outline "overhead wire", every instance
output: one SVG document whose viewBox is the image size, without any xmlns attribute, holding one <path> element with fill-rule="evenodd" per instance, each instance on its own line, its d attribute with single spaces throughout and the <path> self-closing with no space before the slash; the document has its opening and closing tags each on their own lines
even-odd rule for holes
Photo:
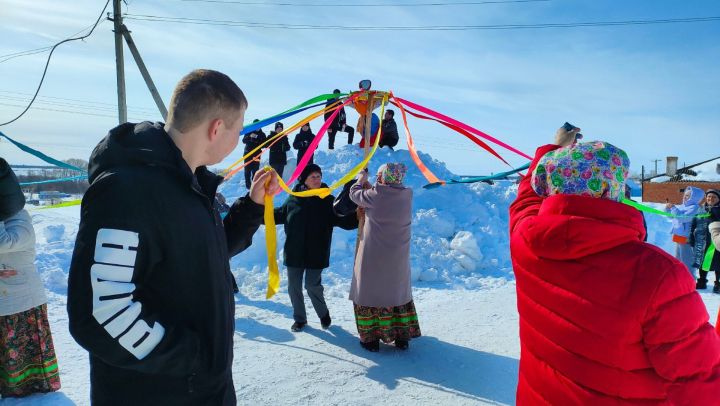
<svg viewBox="0 0 720 406">
<path fill-rule="evenodd" d="M 107 0 L 99 16 L 88 33 L 79 37 L 68 38 L 57 43 L 51 49 L 46 62 L 41 79 L 35 92 L 32 99 L 21 113 L 11 120 L 1 123 L 0 122 L 0 127 L 11 123 L 22 117 L 30 108 L 35 101 L 45 79 L 51 58 L 55 50 L 60 44 L 78 40 L 82 40 L 90 36 L 95 30 L 95 29 L 99 24 L 111 0 Z"/>
<path fill-rule="evenodd" d="M 204 25 L 234 26 L 250 28 L 259 28 L 305 30 L 339 30 L 362 31 L 451 31 L 474 30 L 505 30 L 528 29 L 564 28 L 583 27 L 616 26 L 685 23 L 691 23 L 720 21 L 720 16 L 679 18 L 614 21 L 583 22 L 569 23 L 502 24 L 490 25 L 434 25 L 412 26 L 355 26 L 272 23 L 228 20 L 224 20 L 163 16 L 140 14 L 125 14 L 124 18 L 131 20 L 162 22 L 185 24 Z"/>
<path fill-rule="evenodd" d="M 484 1 L 441 2 L 435 2 L 423 3 L 419 2 L 413 3 L 349 3 L 343 4 L 321 3 L 300 3 L 278 2 L 255 2 L 228 0 L 177 0 L 184 2 L 194 2 L 213 3 L 230 4 L 250 6 L 274 6 L 297 7 L 322 7 L 326 8 L 349 7 L 427 7 L 450 6 L 484 5 L 491 4 L 529 3 L 538 2 L 547 2 L 552 0 L 506 0 Z"/>
</svg>

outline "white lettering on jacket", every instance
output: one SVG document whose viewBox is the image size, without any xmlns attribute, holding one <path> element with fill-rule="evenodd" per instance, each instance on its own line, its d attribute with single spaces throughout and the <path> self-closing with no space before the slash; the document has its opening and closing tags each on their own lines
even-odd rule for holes
<svg viewBox="0 0 720 406">
<path fill-rule="evenodd" d="M 139 233 L 113 229 L 99 229 L 97 234 L 94 261 L 90 273 L 93 296 L 93 316 L 113 338 L 118 339 L 119 344 L 140 360 L 147 356 L 157 345 L 164 335 L 164 327 L 156 321 L 151 328 L 146 321 L 138 318 L 142 309 L 142 303 L 132 300 L 135 289 L 132 279 L 139 242 Z"/>
</svg>

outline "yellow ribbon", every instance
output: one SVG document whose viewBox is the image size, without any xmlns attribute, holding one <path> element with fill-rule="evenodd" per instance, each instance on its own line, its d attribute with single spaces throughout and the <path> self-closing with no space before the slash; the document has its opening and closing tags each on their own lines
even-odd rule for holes
<svg viewBox="0 0 720 406">
<path fill-rule="evenodd" d="M 280 277 L 278 265 L 276 257 L 277 241 L 277 236 L 274 217 L 274 205 L 273 200 L 274 196 L 266 193 L 264 197 L 264 215 L 268 264 L 268 278 L 266 299 L 269 299 L 279 291 Z M 266 185 L 270 182 L 267 180 Z"/>
</svg>

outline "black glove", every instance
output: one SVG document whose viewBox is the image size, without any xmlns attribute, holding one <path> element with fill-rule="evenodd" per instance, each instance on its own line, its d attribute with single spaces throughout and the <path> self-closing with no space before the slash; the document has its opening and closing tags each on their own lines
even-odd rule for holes
<svg viewBox="0 0 720 406">
<path fill-rule="evenodd" d="M 711 221 L 720 221 L 720 206 L 715 206 L 710 209 L 710 217 Z"/>
</svg>

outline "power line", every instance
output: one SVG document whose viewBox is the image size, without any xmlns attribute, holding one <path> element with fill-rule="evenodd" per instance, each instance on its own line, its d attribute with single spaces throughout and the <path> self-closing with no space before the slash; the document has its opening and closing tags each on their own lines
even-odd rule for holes
<svg viewBox="0 0 720 406">
<path fill-rule="evenodd" d="M 444 6 L 484 5 L 491 4 L 529 3 L 536 2 L 546 2 L 552 0 L 512 0 L 480 1 L 450 2 L 416 3 L 359 3 L 337 4 L 313 3 L 287 3 L 277 2 L 273 3 L 263 2 L 254 2 L 227 0 L 177 0 L 185 2 L 195 2 L 214 3 L 257 6 L 276 6 L 299 7 L 393 7 L 421 7 Z"/>
<path fill-rule="evenodd" d="M 111 0 L 107 0 L 105 5 L 98 18 L 88 33 L 80 37 L 68 38 L 57 43 L 52 47 L 48 56 L 42 76 L 35 93 L 32 99 L 25 109 L 17 116 L 11 120 L 0 124 L 2 126 L 9 124 L 17 120 L 25 114 L 29 110 L 36 98 L 41 88 L 45 78 L 49 65 L 52 55 L 57 47 L 62 44 L 68 42 L 85 39 L 91 35 L 100 22 L 107 7 L 110 1 Z"/>
<path fill-rule="evenodd" d="M 117 104 L 69 98 L 48 96 L 38 96 L 36 103 L 52 104 L 66 107 L 89 108 L 100 110 L 105 110 L 116 111 Z M 33 94 L 12 91 L 0 90 L 0 99 L 27 102 Z M 153 115 L 157 114 L 157 109 L 146 107 L 128 107 L 128 110 L 134 111 L 134 114 Z"/>
<path fill-rule="evenodd" d="M 43 47 L 24 51 L 21 51 L 4 55 L 0 55 L 0 64 L 7 61 L 18 57 L 27 56 L 31 55 L 45 52 L 52 49 L 52 46 Z M 69 37 L 73 37 L 93 27 L 92 24 L 75 33 L 68 36 Z"/>
<path fill-rule="evenodd" d="M 131 14 L 124 14 L 125 19 L 146 21 L 201 25 L 234 26 L 252 28 L 288 29 L 297 30 L 339 30 L 362 31 L 451 31 L 474 30 L 504 30 L 527 29 L 565 28 L 582 27 L 617 26 L 663 24 L 709 22 L 720 21 L 720 16 L 698 17 L 683 18 L 615 21 L 563 23 L 519 24 L 479 25 L 436 25 L 414 26 L 350 26 L 271 23 L 242 21 L 205 19 L 163 16 Z"/>
</svg>

